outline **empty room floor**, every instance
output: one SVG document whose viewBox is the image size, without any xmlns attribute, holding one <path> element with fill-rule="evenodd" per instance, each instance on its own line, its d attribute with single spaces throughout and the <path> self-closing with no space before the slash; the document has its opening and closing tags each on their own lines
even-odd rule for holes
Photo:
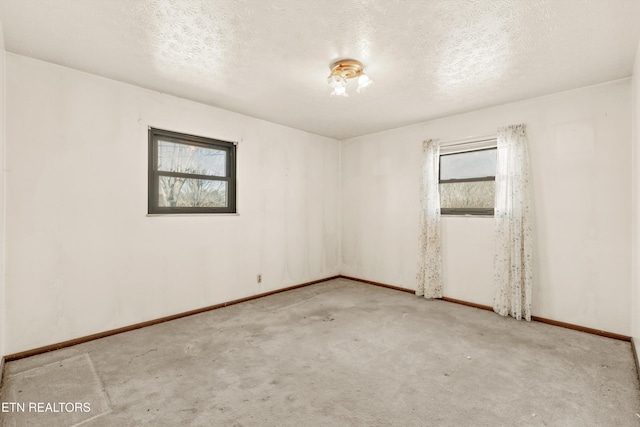
<svg viewBox="0 0 640 427">
<path fill-rule="evenodd" d="M 164 425 L 297 426 L 640 426 L 640 394 L 630 343 L 534 322 L 521 322 L 486 311 L 439 300 L 431 301 L 406 293 L 343 279 L 337 279 L 301 288 L 7 363 L 1 395 L 2 402 L 89 403 L 82 411 L 52 412 L 15 411 L 2 414 L 2 426 L 107 426 Z"/>
</svg>

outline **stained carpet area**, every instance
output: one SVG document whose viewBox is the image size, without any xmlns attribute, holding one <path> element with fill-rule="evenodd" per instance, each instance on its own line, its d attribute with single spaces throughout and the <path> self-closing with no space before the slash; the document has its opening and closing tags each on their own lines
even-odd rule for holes
<svg viewBox="0 0 640 427">
<path fill-rule="evenodd" d="M 65 425 L 100 426 L 212 426 L 596 426 L 640 426 L 640 392 L 629 343 L 537 323 L 520 322 L 489 312 L 442 301 L 430 301 L 405 293 L 342 279 L 338 279 L 110 337 L 6 364 L 1 400 L 13 402 L 27 377 L 39 393 L 27 398 L 50 403 L 66 399 L 91 402 L 91 412 L 70 420 L 59 413 L 13 413 L 3 416 L 3 426 L 50 426 Z M 61 371 L 60 363 L 77 367 Z"/>
</svg>

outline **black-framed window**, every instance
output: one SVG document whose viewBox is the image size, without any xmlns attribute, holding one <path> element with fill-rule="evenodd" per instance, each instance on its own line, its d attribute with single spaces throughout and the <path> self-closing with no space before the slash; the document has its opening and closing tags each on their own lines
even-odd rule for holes
<svg viewBox="0 0 640 427">
<path fill-rule="evenodd" d="M 201 213 L 236 213 L 236 145 L 232 142 L 223 141 L 152 128 L 149 128 L 149 159 L 148 214 Z"/>
<path fill-rule="evenodd" d="M 493 215 L 495 200 L 495 178 L 497 155 L 497 148 L 479 149 L 440 155 L 439 174 L 439 182 L 441 214 L 446 215 Z"/>
</svg>

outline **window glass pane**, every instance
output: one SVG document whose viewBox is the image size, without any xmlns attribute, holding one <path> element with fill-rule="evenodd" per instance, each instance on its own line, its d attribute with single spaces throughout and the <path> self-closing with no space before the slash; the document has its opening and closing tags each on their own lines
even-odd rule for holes
<svg viewBox="0 0 640 427">
<path fill-rule="evenodd" d="M 226 158 L 227 152 L 224 150 L 202 147 L 159 140 L 158 143 L 158 171 L 178 172 L 214 176 L 226 176 Z"/>
<path fill-rule="evenodd" d="M 440 179 L 443 180 L 473 178 L 479 178 L 491 176 L 495 176 L 496 166 L 496 149 L 488 149 L 440 156 Z"/>
<path fill-rule="evenodd" d="M 193 179 L 163 176 L 159 176 L 158 207 L 227 207 L 227 181 Z"/>
<path fill-rule="evenodd" d="M 494 209 L 495 187 L 495 181 L 473 181 L 468 182 L 444 183 L 440 184 L 440 192 L 441 208 L 487 208 Z"/>
</svg>

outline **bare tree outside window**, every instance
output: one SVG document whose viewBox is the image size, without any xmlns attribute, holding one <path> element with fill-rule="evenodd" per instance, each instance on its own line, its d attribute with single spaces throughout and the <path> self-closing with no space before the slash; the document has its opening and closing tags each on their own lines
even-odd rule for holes
<svg viewBox="0 0 640 427">
<path fill-rule="evenodd" d="M 235 199 L 231 193 L 235 187 L 235 166 L 234 162 L 235 146 L 231 143 L 152 129 L 150 133 L 150 152 L 153 156 L 150 160 L 150 196 L 149 207 L 150 213 L 203 212 L 226 212 L 235 211 L 235 206 L 231 206 Z"/>
<path fill-rule="evenodd" d="M 440 183 L 439 187 L 440 193 L 441 212 L 444 216 L 448 214 L 459 215 L 493 215 L 494 208 L 495 192 L 496 148 L 491 148 L 444 155 L 440 155 Z"/>
<path fill-rule="evenodd" d="M 441 208 L 474 208 L 493 209 L 494 205 L 495 191 L 495 180 L 485 181 L 461 182 L 456 183 L 440 184 L 441 202 Z"/>
</svg>

